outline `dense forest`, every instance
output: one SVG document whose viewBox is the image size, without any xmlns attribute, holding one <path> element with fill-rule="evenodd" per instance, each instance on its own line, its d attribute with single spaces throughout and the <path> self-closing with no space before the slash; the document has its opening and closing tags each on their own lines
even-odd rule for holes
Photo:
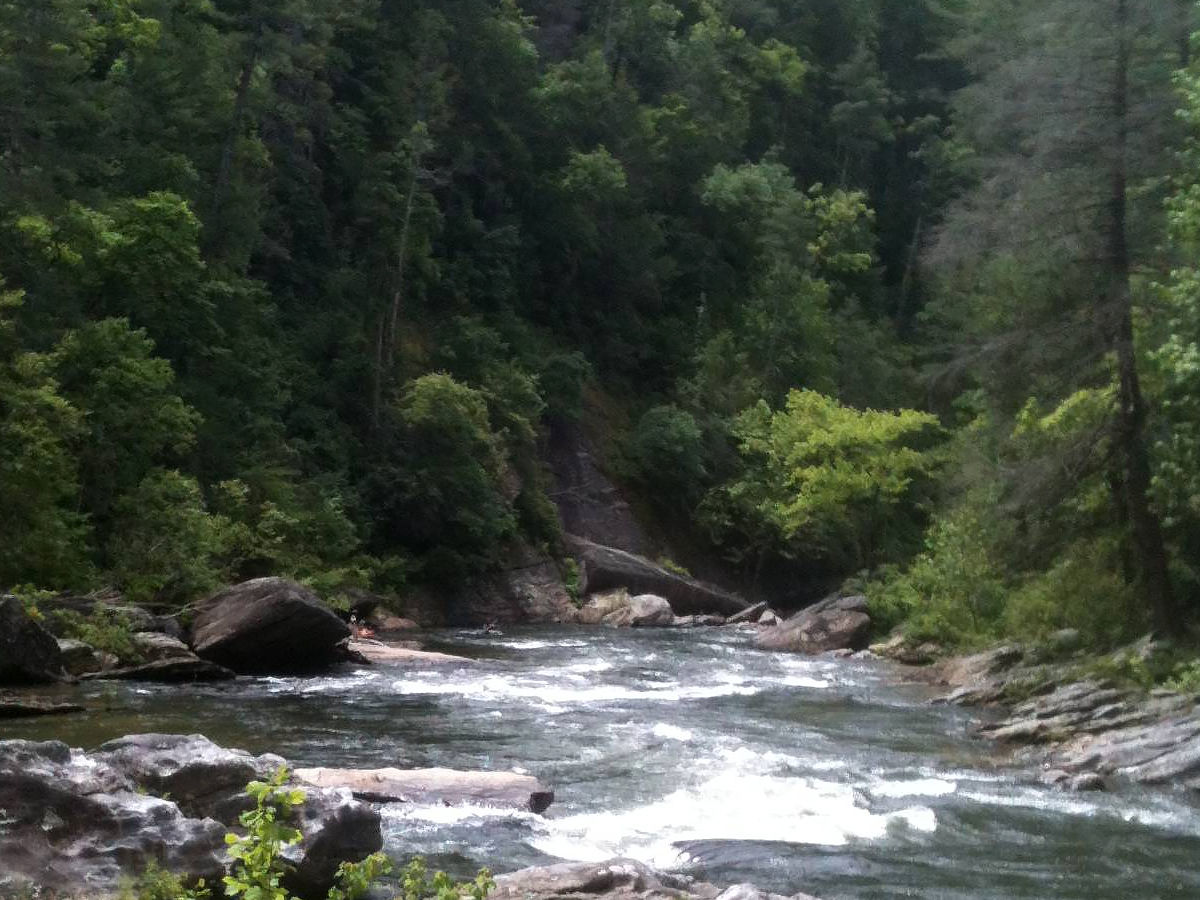
<svg viewBox="0 0 1200 900">
<path fill-rule="evenodd" d="M 862 585 L 878 619 L 954 645 L 1073 628 L 1099 648 L 1146 633 L 1182 638 L 1200 603 L 1200 69 L 1190 58 L 1195 7 L 1183 0 L 0 0 L 0 587 L 58 590 L 114 585 L 134 599 L 184 602 L 230 579 L 271 572 L 303 579 L 328 597 L 349 584 L 387 593 L 491 570 L 523 545 L 558 554 L 561 538 L 543 460 L 547 433 L 573 421 L 600 435 L 606 465 L 666 535 L 727 564 L 749 593 L 767 580 Z"/>
</svg>

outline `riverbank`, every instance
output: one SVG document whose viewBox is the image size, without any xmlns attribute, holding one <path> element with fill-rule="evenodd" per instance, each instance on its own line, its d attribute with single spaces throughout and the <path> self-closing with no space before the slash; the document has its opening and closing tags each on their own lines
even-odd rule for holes
<svg viewBox="0 0 1200 900">
<path fill-rule="evenodd" d="M 991 709 L 991 719 L 977 726 L 977 734 L 1008 749 L 1017 763 L 1038 769 L 1042 783 L 1072 791 L 1116 790 L 1127 783 L 1188 792 L 1200 798 L 1200 692 L 1140 686 L 1120 674 L 1154 668 L 1156 657 L 1168 652 L 1164 646 L 1148 640 L 1102 657 L 1063 653 L 1061 648 L 1034 648 L 1008 643 L 977 654 L 945 658 L 911 670 L 915 678 L 949 689 L 934 702 Z M 912 660 L 913 649 L 895 641 L 874 647 L 880 655 Z"/>
</svg>

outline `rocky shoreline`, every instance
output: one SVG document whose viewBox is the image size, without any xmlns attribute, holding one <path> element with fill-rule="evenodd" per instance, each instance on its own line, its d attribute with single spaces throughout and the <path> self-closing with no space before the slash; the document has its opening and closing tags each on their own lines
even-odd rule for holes
<svg viewBox="0 0 1200 900">
<path fill-rule="evenodd" d="M 974 728 L 980 737 L 998 743 L 1017 764 L 1034 768 L 1043 784 L 1074 791 L 1114 790 L 1131 784 L 1200 793 L 1200 697 L 1161 689 L 1148 691 L 1122 685 L 1111 679 L 1080 676 L 1078 662 L 1046 662 L 1036 650 L 1009 644 L 976 654 L 912 666 L 913 649 L 896 642 L 874 646 L 875 653 L 907 663 L 906 676 L 948 689 L 933 702 L 989 709 L 994 714 Z M 1154 642 L 1144 641 L 1128 651 L 1146 657 L 1158 651 Z"/>
</svg>

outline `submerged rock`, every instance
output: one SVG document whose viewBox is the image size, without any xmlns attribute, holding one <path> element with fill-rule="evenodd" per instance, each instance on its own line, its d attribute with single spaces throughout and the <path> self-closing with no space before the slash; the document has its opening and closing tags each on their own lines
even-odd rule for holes
<svg viewBox="0 0 1200 900">
<path fill-rule="evenodd" d="M 871 627 L 866 598 L 859 596 L 832 596 L 797 613 L 776 626 L 764 630 L 757 639 L 758 645 L 765 649 L 780 650 L 813 654 L 842 649 L 859 650 L 866 648 Z"/>
<path fill-rule="evenodd" d="M 61 652 L 57 640 L 29 615 L 18 598 L 4 595 L 0 600 L 0 683 L 18 684 L 47 683 L 62 680 L 66 676 Z"/>
<path fill-rule="evenodd" d="M 553 803 L 554 793 L 531 776 L 507 772 L 474 772 L 437 768 L 403 770 L 394 768 L 362 769 L 313 768 L 296 770 L 295 776 L 305 783 L 328 788 L 345 788 L 361 799 L 377 802 L 406 802 L 427 805 L 474 805 L 498 808 L 526 810 L 540 814 Z"/>
<path fill-rule="evenodd" d="M 0 695 L 0 720 L 5 719 L 25 718 L 74 713 L 85 711 L 85 707 L 77 704 L 60 702 L 44 698 Z"/>
<path fill-rule="evenodd" d="M 260 578 L 231 587 L 215 595 L 204 603 L 193 624 L 192 647 L 199 656 L 240 673 L 253 674 L 282 674 L 316 670 L 337 661 L 339 644 L 350 635 L 348 626 L 308 589 L 282 578 Z"/>
</svg>

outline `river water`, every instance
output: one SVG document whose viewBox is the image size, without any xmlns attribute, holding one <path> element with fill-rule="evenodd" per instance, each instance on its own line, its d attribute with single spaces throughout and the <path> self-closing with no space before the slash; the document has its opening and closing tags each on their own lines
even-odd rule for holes
<svg viewBox="0 0 1200 900">
<path fill-rule="evenodd" d="M 1066 794 L 1036 785 L 1033 773 L 1007 767 L 990 744 L 970 737 L 973 712 L 928 704 L 929 688 L 903 684 L 886 664 L 809 658 L 754 650 L 751 631 L 732 629 L 661 630 L 529 628 L 494 636 L 451 630 L 424 635 L 431 647 L 475 657 L 472 665 L 431 668 L 373 666 L 310 679 L 254 678 L 216 685 L 172 686 L 96 683 L 81 689 L 96 714 L 0 724 L 0 737 L 59 738 L 84 748 L 132 731 L 200 732 L 225 745 L 281 754 L 299 765 L 483 768 L 533 773 L 556 790 L 556 802 L 543 816 L 471 808 L 386 806 L 387 850 L 400 861 L 417 852 L 458 875 L 487 863 L 497 872 L 560 860 L 601 860 L 622 855 L 724 884 L 747 880 L 780 893 L 806 891 L 824 898 L 1200 898 L 1200 807 L 1186 795 L 1139 790 L 1110 794 Z"/>
</svg>

